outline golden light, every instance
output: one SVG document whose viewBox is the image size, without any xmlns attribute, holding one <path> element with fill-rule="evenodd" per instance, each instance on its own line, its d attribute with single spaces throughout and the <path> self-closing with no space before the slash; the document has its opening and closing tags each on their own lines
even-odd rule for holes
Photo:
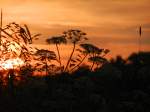
<svg viewBox="0 0 150 112">
<path fill-rule="evenodd" d="M 19 58 L 15 58 L 17 59 L 9 59 L 4 61 L 0 61 L 0 69 L 8 70 L 11 69 L 15 69 L 24 65 L 24 61 Z"/>
<path fill-rule="evenodd" d="M 24 65 L 24 61 L 20 58 L 19 57 L 20 52 L 21 50 L 21 46 L 19 46 L 16 42 L 12 41 L 10 42 L 8 39 L 7 42 L 4 38 L 2 41 L 1 51 L 3 51 L 3 53 L 1 53 L 2 55 L 0 62 L 0 70 L 4 70 L 17 69 L 17 68 L 22 66 Z M 7 50 L 5 46 L 4 47 L 3 44 L 8 46 L 7 47 Z"/>
<path fill-rule="evenodd" d="M 15 69 L 16 70 L 21 67 L 25 64 L 25 59 L 26 61 L 28 57 L 29 58 L 31 46 L 30 48 L 28 48 L 28 44 L 32 42 L 32 38 L 28 28 L 27 25 L 21 26 L 20 25 L 13 22 L 9 24 L 4 27 L 2 27 L 2 24 L 1 25 L 0 30 L 0 70 L 3 71 L 7 71 L 11 69 Z M 2 23 L 2 14 L 1 16 L 1 22 Z"/>
</svg>

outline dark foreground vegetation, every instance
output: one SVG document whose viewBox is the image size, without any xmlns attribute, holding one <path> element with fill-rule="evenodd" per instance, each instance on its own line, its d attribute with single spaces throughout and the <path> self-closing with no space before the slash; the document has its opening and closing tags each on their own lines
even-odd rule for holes
<svg viewBox="0 0 150 112">
<path fill-rule="evenodd" d="M 0 112 L 150 112 L 150 52 L 143 52 L 139 54 L 133 54 L 129 56 L 126 60 L 123 59 L 119 56 L 104 64 L 103 66 L 92 71 L 86 66 L 80 66 L 80 68 L 72 73 L 64 73 L 58 74 L 54 76 L 48 75 L 45 77 L 34 77 L 30 75 L 22 80 L 19 84 L 15 85 L 11 78 L 8 81 L 8 85 L 5 87 L 1 85 L 0 92 Z"/>
</svg>

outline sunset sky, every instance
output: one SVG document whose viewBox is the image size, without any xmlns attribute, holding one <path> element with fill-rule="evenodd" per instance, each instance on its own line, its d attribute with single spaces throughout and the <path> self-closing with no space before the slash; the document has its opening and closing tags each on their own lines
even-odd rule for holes
<svg viewBox="0 0 150 112">
<path fill-rule="evenodd" d="M 0 0 L 0 6 L 3 10 L 4 15 L 3 19 L 5 25 L 10 22 L 16 22 L 22 24 L 27 24 L 30 28 L 32 33 L 41 33 L 42 35 L 39 41 L 34 43 L 41 46 L 45 46 L 44 40 L 49 37 L 60 34 L 64 31 L 70 29 L 70 28 L 75 29 L 80 29 L 85 32 L 86 32 L 90 42 L 99 46 L 103 48 L 107 48 L 111 50 L 111 56 L 120 55 L 126 56 L 130 53 L 138 50 L 138 41 L 139 35 L 138 30 L 139 26 L 142 26 L 143 33 L 141 38 L 142 44 L 142 50 L 146 51 L 150 51 L 150 0 Z"/>
</svg>

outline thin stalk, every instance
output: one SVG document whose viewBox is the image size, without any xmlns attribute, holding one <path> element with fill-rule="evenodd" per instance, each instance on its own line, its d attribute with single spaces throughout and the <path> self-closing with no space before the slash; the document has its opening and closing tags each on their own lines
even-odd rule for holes
<svg viewBox="0 0 150 112">
<path fill-rule="evenodd" d="M 45 62 L 46 70 L 46 76 L 48 76 L 48 69 L 47 60 L 45 58 Z"/>
<path fill-rule="evenodd" d="M 138 51 L 140 55 L 141 49 L 141 35 L 140 35 L 138 40 L 139 42 L 139 48 Z"/>
<path fill-rule="evenodd" d="M 92 71 L 92 70 L 94 66 L 95 62 L 93 62 L 93 63 L 90 70 Z"/>
<path fill-rule="evenodd" d="M 138 44 L 139 44 L 138 47 L 139 47 L 138 51 L 140 54 L 141 50 L 141 41 L 142 29 L 140 25 L 139 29 L 139 33 Z"/>
<path fill-rule="evenodd" d="M 71 60 L 75 50 L 76 44 L 77 43 L 73 43 L 73 49 L 70 56 L 66 66 L 64 70 L 65 72 L 67 70 Z"/>
<path fill-rule="evenodd" d="M 9 80 L 8 84 L 9 88 L 9 92 L 12 97 L 14 94 L 14 68 L 9 70 L 9 74 L 7 75 L 9 75 L 9 79 L 7 80 Z"/>
<path fill-rule="evenodd" d="M 3 19 L 2 12 L 2 8 L 1 11 L 1 15 L 0 28 L 0 45 L 1 47 L 1 43 L 2 31 L 2 24 L 3 22 L 2 17 Z"/>
<path fill-rule="evenodd" d="M 139 33 L 138 44 L 138 53 L 139 57 L 138 55 L 139 59 L 139 62 L 142 62 L 140 61 L 141 59 L 140 53 L 141 51 L 141 40 L 142 30 L 140 25 Z"/>
<path fill-rule="evenodd" d="M 101 56 L 103 59 L 107 54 L 106 53 Z M 97 63 L 97 69 L 99 65 L 101 65 Z"/>
<path fill-rule="evenodd" d="M 11 35 L 1 28 L 0 27 L 0 31 L 4 33 L 8 36 L 12 38 L 14 37 Z"/>
<path fill-rule="evenodd" d="M 95 62 L 94 60 L 90 70 L 92 71 L 92 70 L 94 66 Z M 95 53 L 93 53 L 93 57 L 95 57 Z"/>
<path fill-rule="evenodd" d="M 61 59 L 59 50 L 58 45 L 57 43 L 56 45 L 58 56 L 59 63 L 60 65 L 60 69 L 62 65 L 61 64 Z M 62 70 L 61 69 L 61 71 L 62 71 Z"/>
<path fill-rule="evenodd" d="M 71 73 L 75 68 L 80 67 L 80 66 L 88 55 L 87 53 L 80 62 L 81 63 L 78 63 L 75 67 L 71 69 Z"/>
</svg>

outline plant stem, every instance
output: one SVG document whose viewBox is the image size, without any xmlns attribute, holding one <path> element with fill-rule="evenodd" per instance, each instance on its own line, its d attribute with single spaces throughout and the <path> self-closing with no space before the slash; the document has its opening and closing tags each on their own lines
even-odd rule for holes
<svg viewBox="0 0 150 112">
<path fill-rule="evenodd" d="M 93 63 L 90 70 L 92 71 L 92 70 L 94 66 L 95 62 L 93 62 Z"/>
<path fill-rule="evenodd" d="M 3 23 L 2 18 L 2 8 L 1 11 L 1 15 L 0 28 L 0 45 L 1 47 L 1 43 L 2 31 L 2 21 Z"/>
<path fill-rule="evenodd" d="M 66 70 L 67 70 L 71 60 L 74 52 L 75 51 L 76 43 L 73 43 L 73 49 L 68 61 L 66 67 L 65 66 L 64 72 L 66 72 Z"/>
<path fill-rule="evenodd" d="M 59 63 L 60 65 L 60 69 L 61 67 L 61 59 L 59 50 L 58 45 L 57 43 L 56 45 L 58 56 Z M 62 71 L 62 70 L 61 69 L 61 71 Z"/>
<path fill-rule="evenodd" d="M 92 70 L 94 66 L 95 62 L 94 60 L 90 70 L 92 71 Z M 95 57 L 95 55 L 97 54 L 93 53 L 93 57 Z"/>
<path fill-rule="evenodd" d="M 48 76 L 48 69 L 47 60 L 45 58 L 45 62 L 46 70 L 46 76 Z"/>
<path fill-rule="evenodd" d="M 75 68 L 80 67 L 80 66 L 85 59 L 88 55 L 87 53 L 80 62 L 81 63 L 78 63 L 75 67 L 71 69 L 71 73 Z"/>
</svg>

